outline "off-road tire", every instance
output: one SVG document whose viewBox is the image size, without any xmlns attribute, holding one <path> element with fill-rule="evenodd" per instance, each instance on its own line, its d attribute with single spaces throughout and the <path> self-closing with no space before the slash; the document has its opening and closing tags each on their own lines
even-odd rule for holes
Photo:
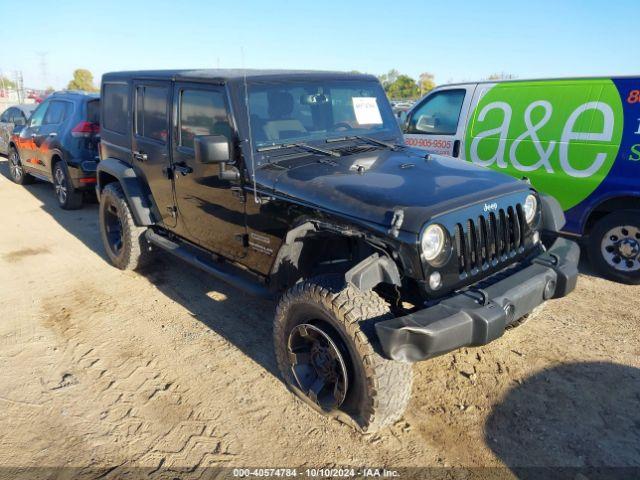
<svg viewBox="0 0 640 480">
<path fill-rule="evenodd" d="M 146 227 L 136 226 L 129 206 L 120 184 L 115 182 L 105 186 L 101 194 L 99 212 L 99 219 L 101 236 L 105 250 L 109 259 L 114 266 L 122 270 L 135 270 L 145 265 L 151 260 L 152 254 L 150 246 L 145 237 Z M 110 240 L 107 229 L 107 219 L 109 214 L 115 215 L 120 222 L 122 246 L 119 250 L 115 251 Z"/>
<path fill-rule="evenodd" d="M 394 422 L 401 417 L 410 398 L 412 382 L 412 368 L 410 364 L 389 360 L 381 356 L 373 326 L 377 321 L 392 318 L 388 305 L 378 294 L 372 291 L 364 292 L 333 277 L 322 276 L 297 284 L 285 293 L 277 306 L 274 323 L 274 343 L 278 366 L 287 386 L 304 401 L 321 413 L 338 419 L 355 427 L 363 432 L 373 432 Z M 348 361 L 351 365 L 352 377 L 346 398 L 338 410 L 327 412 L 323 410 L 299 389 L 288 360 L 288 337 L 293 328 L 301 323 L 308 323 L 314 318 L 333 328 L 333 340 L 342 343 L 348 352 Z"/>
<path fill-rule="evenodd" d="M 12 181 L 17 184 L 22 185 L 26 185 L 30 184 L 34 182 L 34 178 L 32 176 L 25 172 L 24 167 L 20 158 L 19 153 L 14 147 L 10 147 L 8 152 L 9 172 L 9 176 Z M 16 176 L 16 172 L 12 166 L 12 162 L 14 162 L 17 161 L 20 167 L 22 173 L 20 176 Z"/>
<path fill-rule="evenodd" d="M 613 229 L 620 226 L 633 226 L 640 231 L 640 210 L 627 210 L 609 214 L 598 221 L 594 226 L 589 234 L 587 242 L 587 248 L 588 256 L 592 266 L 598 273 L 604 277 L 617 282 L 636 285 L 640 283 L 640 269 L 628 272 L 618 270 L 608 263 L 604 257 L 601 250 L 603 240 L 605 235 Z"/>
<path fill-rule="evenodd" d="M 70 178 L 68 168 L 66 164 L 63 160 L 58 160 L 53 167 L 53 177 L 52 179 L 58 204 L 63 210 L 76 210 L 82 208 L 83 204 L 83 192 L 75 189 Z"/>
</svg>

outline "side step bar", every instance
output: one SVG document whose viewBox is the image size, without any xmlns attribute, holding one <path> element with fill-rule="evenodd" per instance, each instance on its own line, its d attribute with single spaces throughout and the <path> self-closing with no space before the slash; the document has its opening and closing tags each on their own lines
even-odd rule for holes
<svg viewBox="0 0 640 480">
<path fill-rule="evenodd" d="M 155 246 L 160 248 L 180 258 L 190 264 L 233 286 L 254 296 L 270 299 L 274 299 L 275 295 L 266 287 L 256 282 L 242 276 L 238 273 L 231 271 L 233 267 L 223 268 L 206 259 L 199 256 L 196 248 L 192 248 L 184 244 L 180 244 L 160 235 L 149 229 L 145 235 L 148 241 Z"/>
</svg>

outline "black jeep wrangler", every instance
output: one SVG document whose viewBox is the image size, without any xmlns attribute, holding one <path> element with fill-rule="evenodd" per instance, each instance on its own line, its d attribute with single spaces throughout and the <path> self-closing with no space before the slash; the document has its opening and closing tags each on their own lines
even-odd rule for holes
<svg viewBox="0 0 640 480">
<path fill-rule="evenodd" d="M 102 76 L 102 135 L 97 187 L 101 232 L 108 258 L 120 269 L 135 269 L 152 258 L 154 250 L 164 250 L 250 293 L 279 298 L 274 321 L 274 342 L 278 365 L 289 388 L 317 410 L 347 421 L 369 432 L 400 418 L 411 392 L 411 364 L 464 346 L 483 345 L 495 339 L 545 301 L 567 295 L 576 284 L 579 247 L 573 242 L 560 238 L 547 250 L 541 241 L 541 234 L 557 232 L 565 221 L 558 203 L 533 191 L 528 183 L 455 159 L 436 156 L 406 146 L 385 94 L 376 78 L 369 75 L 295 71 L 203 70 L 122 72 Z"/>
</svg>

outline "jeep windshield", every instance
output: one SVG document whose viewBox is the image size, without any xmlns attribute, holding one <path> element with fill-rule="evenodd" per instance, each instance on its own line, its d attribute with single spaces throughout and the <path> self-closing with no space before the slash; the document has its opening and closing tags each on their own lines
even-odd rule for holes
<svg viewBox="0 0 640 480">
<path fill-rule="evenodd" d="M 280 146 L 284 147 L 321 142 L 338 137 L 345 139 L 370 136 L 384 137 L 400 137 L 397 123 L 381 86 L 375 81 L 349 80 L 345 81 L 319 80 L 313 81 L 266 83 L 257 83 L 249 86 L 248 99 L 252 138 L 254 148 L 264 151 L 270 146 Z"/>
</svg>

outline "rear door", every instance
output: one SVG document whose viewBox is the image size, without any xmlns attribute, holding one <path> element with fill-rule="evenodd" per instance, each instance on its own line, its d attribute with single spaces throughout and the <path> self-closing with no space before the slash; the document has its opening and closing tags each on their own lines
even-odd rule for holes
<svg viewBox="0 0 640 480">
<path fill-rule="evenodd" d="M 431 153 L 459 157 L 464 150 L 464 137 L 466 125 L 466 120 L 475 88 L 475 84 L 464 86 L 455 86 L 440 88 L 423 98 L 408 114 L 404 129 L 405 142 L 409 145 L 424 149 Z"/>
<path fill-rule="evenodd" d="M 131 163 L 138 174 L 145 178 L 155 201 L 161 219 L 165 226 L 172 228 L 176 226 L 176 218 L 172 187 L 172 182 L 167 174 L 170 164 L 170 145 L 171 139 L 169 134 L 171 115 L 171 82 L 151 81 L 135 81 L 133 91 L 134 120 L 132 144 L 132 156 Z"/>
<path fill-rule="evenodd" d="M 35 155 L 37 158 L 37 168 L 45 175 L 50 177 L 52 172 L 51 161 L 55 146 L 59 141 L 57 137 L 61 135 L 64 126 L 70 118 L 73 111 L 73 103 L 65 100 L 52 100 L 46 112 L 41 125 L 34 139 Z"/>
</svg>

